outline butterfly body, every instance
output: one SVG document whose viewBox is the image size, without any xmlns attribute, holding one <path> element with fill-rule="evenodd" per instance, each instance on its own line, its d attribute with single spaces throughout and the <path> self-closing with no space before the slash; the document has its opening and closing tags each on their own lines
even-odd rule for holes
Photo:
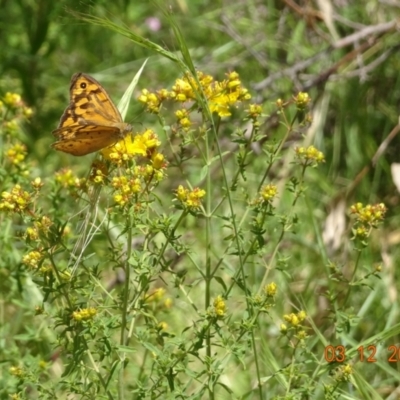
<svg viewBox="0 0 400 400">
<path fill-rule="evenodd" d="M 125 137 L 128 133 L 132 131 L 132 127 L 123 121 L 120 113 L 102 86 L 93 78 L 83 73 L 77 73 L 71 78 L 70 91 L 70 103 L 62 115 L 58 128 L 53 131 L 53 135 L 57 137 L 57 142 L 53 143 L 52 147 L 58 150 L 77 156 L 82 156 L 97 151 L 114 144 Z"/>
</svg>

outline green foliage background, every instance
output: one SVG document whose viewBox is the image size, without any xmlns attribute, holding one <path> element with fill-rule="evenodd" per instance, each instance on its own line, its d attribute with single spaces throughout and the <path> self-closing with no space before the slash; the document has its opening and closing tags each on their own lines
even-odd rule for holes
<svg viewBox="0 0 400 400">
<path fill-rule="evenodd" d="M 235 70 L 256 101 L 263 104 L 267 115 L 260 129 L 259 145 L 269 141 L 278 142 L 286 133 L 275 104 L 277 99 L 289 100 L 300 91 L 308 92 L 311 98 L 312 133 L 305 138 L 325 154 L 326 163 L 307 174 L 307 196 L 297 212 L 299 223 L 296 234 L 285 242 L 285 250 L 277 269 L 282 275 L 274 277 L 280 289 L 274 323 L 264 332 L 273 345 L 264 338 L 260 355 L 265 366 L 262 394 L 253 388 L 259 384 L 251 374 L 254 360 L 243 357 L 241 367 L 226 374 L 225 393 L 199 393 L 196 398 L 231 398 L 230 389 L 237 398 L 329 398 L 321 389 L 310 395 L 306 390 L 285 392 L 279 389 L 279 374 L 290 361 L 288 357 L 283 365 L 275 365 L 270 351 L 283 345 L 276 336 L 280 326 L 276 321 L 286 313 L 305 308 L 319 328 L 319 340 L 327 345 L 339 339 L 351 347 L 354 362 L 357 347 L 377 335 L 375 344 L 381 349 L 379 364 L 358 363 L 360 369 L 353 382 L 341 387 L 339 398 L 392 398 L 399 375 L 400 362 L 389 364 L 384 350 L 391 345 L 399 346 L 398 302 L 399 218 L 399 196 L 392 179 L 391 165 L 399 159 L 399 139 L 396 133 L 383 152 L 373 161 L 375 153 L 398 123 L 398 111 L 400 95 L 400 69 L 398 20 L 399 2 L 355 1 L 302 2 L 257 0 L 230 2 L 176 0 L 165 5 L 181 32 L 196 68 L 221 80 L 226 72 Z M 49 145 L 54 141 L 51 132 L 55 128 L 68 101 L 68 86 L 71 75 L 78 71 L 94 74 L 114 99 L 121 95 L 146 58 L 148 62 L 138 86 L 136 98 L 142 88 L 154 90 L 171 86 L 182 73 L 172 61 L 105 27 L 88 23 L 76 17 L 77 12 L 106 18 L 180 56 L 178 40 L 172 28 L 170 18 L 157 3 L 142 1 L 101 1 L 90 3 L 78 1 L 21 0 L 13 2 L 2 0 L 0 6 L 0 98 L 10 91 L 19 93 L 35 113 L 29 123 L 24 125 L 24 139 L 38 176 L 50 176 L 61 167 L 72 165 L 79 176 L 88 172 L 90 161 L 55 152 Z M 345 204 L 346 210 L 357 201 L 368 203 L 385 203 L 388 208 L 385 224 L 370 239 L 370 245 L 363 255 L 363 265 L 382 263 L 382 277 L 357 286 L 349 308 L 335 311 L 343 317 L 342 336 L 326 323 L 326 307 L 320 303 L 328 286 L 327 257 L 345 269 L 354 266 L 353 242 L 349 240 L 351 226 L 347 217 L 339 248 L 323 238 L 323 231 L 334 225 L 327 215 L 335 216 L 338 204 Z M 51 359 L 54 349 L 53 343 L 45 337 L 34 337 L 37 329 L 31 308 L 35 301 L 24 297 L 26 281 L 19 281 L 11 313 L 7 308 L 9 299 L 1 301 L 2 335 L 21 351 L 21 357 Z M 154 116 L 144 113 L 138 101 L 133 101 L 127 118 L 133 125 L 156 128 Z M 6 388 L 10 364 L 3 341 L 0 350 L 1 380 Z M 164 193 L 167 198 L 182 179 L 177 168 L 175 174 L 171 171 Z M 286 146 L 304 145 L 305 128 L 292 133 Z M 194 220 L 186 226 L 193 238 L 201 238 L 204 233 Z M 294 171 L 283 161 L 272 172 L 276 178 Z M 364 380 L 372 385 L 368 392 L 354 394 L 352 386 Z M 262 171 L 264 154 L 255 148 L 251 162 Z M 237 126 L 237 122 L 219 131 L 221 141 L 228 139 Z M 2 275 L 7 277 L 12 256 L 2 254 Z M 201 182 L 199 169 L 190 169 L 187 173 L 196 184 Z M 171 316 L 169 323 L 177 331 L 187 323 Z M 313 362 L 323 363 L 323 347 L 313 354 Z M 263 276 L 249 268 L 246 272 L 255 282 Z M 282 198 L 281 208 L 290 208 L 290 199 Z M 127 390 L 137 387 L 141 370 Z M 1 184 L 6 180 L 7 170 L 1 170 Z M 51 371 L 52 380 L 61 375 L 61 371 Z M 192 270 L 178 266 L 189 278 Z M 8 398 L 10 392 L 0 390 L 2 398 Z M 16 243 L 13 252 L 25 252 Z M 372 293 L 365 295 L 363 285 L 368 286 Z M 191 398 L 190 389 L 180 398 Z M 222 196 L 223 191 L 214 191 L 213 197 Z M 235 314 L 235 305 L 230 305 L 230 311 Z M 171 399 L 179 394 L 170 391 Z M 284 275 L 290 276 L 284 284 Z M 314 386 L 320 377 L 314 377 Z"/>
</svg>

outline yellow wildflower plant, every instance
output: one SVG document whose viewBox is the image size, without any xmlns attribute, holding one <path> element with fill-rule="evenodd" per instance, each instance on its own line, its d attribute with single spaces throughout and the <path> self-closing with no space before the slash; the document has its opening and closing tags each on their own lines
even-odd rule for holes
<svg viewBox="0 0 400 400">
<path fill-rule="evenodd" d="M 163 89 L 157 92 L 153 93 L 146 89 L 143 89 L 140 96 L 139 95 L 138 99 L 141 103 L 145 105 L 148 112 L 156 114 L 159 113 L 162 102 L 168 98 L 169 94 L 167 90 Z"/>
<path fill-rule="evenodd" d="M 114 201 L 117 205 L 122 207 L 132 203 L 132 201 L 135 201 L 135 196 L 142 191 L 142 184 L 140 178 L 133 176 L 118 176 L 112 178 L 111 185 L 115 189 L 113 197 Z"/>
<path fill-rule="evenodd" d="M 307 315 L 306 314 L 304 311 L 301 311 L 296 314 L 294 313 L 284 315 L 284 317 L 282 317 L 294 327 L 300 326 L 301 322 L 303 322 L 305 319 Z"/>
<path fill-rule="evenodd" d="M 308 94 L 309 93 L 303 92 L 299 92 L 294 98 L 294 100 L 298 110 L 302 111 L 307 108 L 307 107 L 311 101 L 311 99 Z"/>
<path fill-rule="evenodd" d="M 149 293 L 148 293 L 144 295 L 144 300 L 147 302 L 145 303 L 159 302 L 164 296 L 166 292 L 164 288 L 158 288 Z"/>
<path fill-rule="evenodd" d="M 7 92 L 4 97 L 3 100 L 4 104 L 12 108 L 17 108 L 23 104 L 22 101 L 22 99 L 20 95 L 16 93 Z"/>
<path fill-rule="evenodd" d="M 369 225 L 374 227 L 380 222 L 382 222 L 387 211 L 387 209 L 384 203 L 375 204 L 373 205 L 369 204 L 365 206 L 360 202 L 351 206 L 350 210 L 352 214 L 356 216 L 356 222 Z"/>
<path fill-rule="evenodd" d="M 59 171 L 55 173 L 55 181 L 65 188 L 72 188 L 77 189 L 82 188 L 85 186 L 86 180 L 83 178 L 79 178 L 73 173 L 72 169 L 68 168 L 64 168 Z"/>
<path fill-rule="evenodd" d="M 20 185 L 15 185 L 10 192 L 4 191 L 1 195 L 2 200 L 0 202 L 0 211 L 3 211 L 17 213 L 22 213 L 26 211 L 29 211 L 29 207 L 33 200 L 33 196 L 28 192 L 23 190 Z"/>
<path fill-rule="evenodd" d="M 22 163 L 25 159 L 27 154 L 27 149 L 25 145 L 21 143 L 15 143 L 14 145 L 7 150 L 6 149 L 5 155 L 9 162 L 14 165 L 18 165 Z"/>
<path fill-rule="evenodd" d="M 43 254 L 40 251 L 34 250 L 25 255 L 22 259 L 22 263 L 27 266 L 33 269 L 37 268 L 39 263 L 42 259 L 43 258 Z"/>
<path fill-rule="evenodd" d="M 263 186 L 260 192 L 260 195 L 262 199 L 262 201 L 269 202 L 270 202 L 277 196 L 278 190 L 276 185 L 270 184 L 268 184 Z"/>
<path fill-rule="evenodd" d="M 321 163 L 325 162 L 325 158 L 324 154 L 313 146 L 311 145 L 312 146 L 304 147 L 296 147 L 295 150 L 296 156 L 302 165 L 307 166 L 312 165 L 310 166 L 315 166 Z"/>
<path fill-rule="evenodd" d="M 204 190 L 197 188 L 195 188 L 192 190 L 185 188 L 181 185 L 180 184 L 176 191 L 176 197 L 181 203 L 184 207 L 190 209 L 194 210 L 200 208 L 201 204 L 201 199 L 205 196 L 206 192 Z"/>
<path fill-rule="evenodd" d="M 89 320 L 95 318 L 93 317 L 97 314 L 97 310 L 95 308 L 91 307 L 92 308 L 86 308 L 76 311 L 75 310 L 72 314 L 72 319 L 73 319 L 78 322 Z"/>
<path fill-rule="evenodd" d="M 276 283 L 275 282 L 271 282 L 271 283 L 265 286 L 264 290 L 267 296 L 270 297 L 274 297 L 277 293 L 278 288 Z"/>
<path fill-rule="evenodd" d="M 101 152 L 104 158 L 113 162 L 118 163 L 122 161 L 126 161 L 136 156 L 141 156 L 146 157 L 152 154 L 152 153 L 161 143 L 154 131 L 150 129 L 146 129 L 143 133 L 134 135 L 134 137 L 128 135 L 125 139 L 110 147 L 105 148 Z"/>
<path fill-rule="evenodd" d="M 213 305 L 207 310 L 207 314 L 209 318 L 216 319 L 221 319 L 225 317 L 227 309 L 225 301 L 222 296 L 218 295 L 213 302 Z"/>
<path fill-rule="evenodd" d="M 186 102 L 190 100 L 196 100 L 196 93 L 200 88 L 208 101 L 211 112 L 216 113 L 221 117 L 226 117 L 231 115 L 230 107 L 242 101 L 249 100 L 251 97 L 247 89 L 242 86 L 238 73 L 234 72 L 227 73 L 227 79 L 220 81 L 214 81 L 211 76 L 198 71 L 197 78 L 201 88 L 193 77 L 188 75 L 181 78 L 177 79 L 170 93 L 170 98 L 178 102 Z M 189 126 L 190 120 L 185 118 L 178 118 L 181 125 Z"/>
</svg>

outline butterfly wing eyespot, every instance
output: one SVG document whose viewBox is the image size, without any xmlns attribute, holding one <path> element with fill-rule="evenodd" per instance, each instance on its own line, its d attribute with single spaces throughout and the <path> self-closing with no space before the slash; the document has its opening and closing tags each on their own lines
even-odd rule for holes
<svg viewBox="0 0 400 400">
<path fill-rule="evenodd" d="M 83 73 L 77 73 L 71 78 L 70 89 L 70 103 L 62 115 L 58 128 L 53 131 L 53 135 L 57 138 L 57 142 L 53 143 L 52 147 L 56 149 L 73 155 L 80 156 L 91 153 L 112 145 L 124 138 L 131 129 L 130 125 L 123 122 L 122 118 L 118 110 L 102 86 L 93 78 Z"/>
</svg>

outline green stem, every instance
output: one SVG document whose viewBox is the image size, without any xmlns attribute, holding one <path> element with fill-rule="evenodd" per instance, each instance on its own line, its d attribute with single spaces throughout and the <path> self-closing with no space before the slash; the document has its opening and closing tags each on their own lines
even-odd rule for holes
<svg viewBox="0 0 400 400">
<path fill-rule="evenodd" d="M 125 282 L 123 296 L 122 310 L 121 326 L 120 345 L 123 346 L 127 345 L 126 340 L 127 316 L 128 312 L 128 308 L 130 280 L 130 266 L 129 261 L 131 256 L 132 248 L 132 235 L 131 216 L 129 212 L 127 223 L 127 248 L 125 266 Z M 124 351 L 121 355 L 121 366 L 119 376 L 118 397 L 120 400 L 124 399 L 124 366 L 126 355 Z"/>
</svg>

